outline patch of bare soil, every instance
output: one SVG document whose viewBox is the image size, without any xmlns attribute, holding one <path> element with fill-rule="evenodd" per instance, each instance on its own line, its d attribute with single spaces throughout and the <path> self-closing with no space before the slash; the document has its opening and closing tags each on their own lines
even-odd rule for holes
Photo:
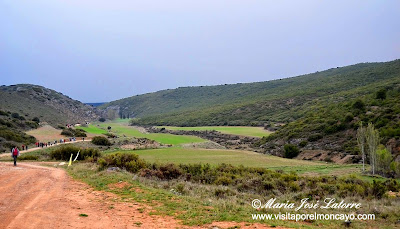
<svg viewBox="0 0 400 229">
<path fill-rule="evenodd" d="M 182 144 L 181 146 L 185 148 L 193 148 L 210 149 L 225 149 L 227 148 L 217 143 L 210 141 L 205 141 L 207 142 L 192 143 Z"/>
<path fill-rule="evenodd" d="M 0 228 L 158 228 L 190 228 L 187 226 L 183 226 L 180 221 L 168 216 L 150 215 L 151 207 L 128 200 L 123 200 L 115 194 L 102 191 L 95 191 L 86 184 L 71 179 L 63 169 L 39 166 L 34 164 L 20 163 L 16 168 L 10 163 L 0 163 Z M 252 224 L 229 222 L 216 222 L 212 224 L 192 228 L 227 228 L 237 226 L 244 228 L 270 228 L 260 224 Z M 130 184 L 124 181 L 111 186 L 117 188 L 123 188 Z"/>
<path fill-rule="evenodd" d="M 57 129 L 49 125 L 45 125 L 43 126 L 38 128 L 27 132 L 26 133 L 35 137 L 38 141 L 43 142 L 53 141 L 65 138 L 65 136 L 61 135 L 62 130 Z"/>
</svg>

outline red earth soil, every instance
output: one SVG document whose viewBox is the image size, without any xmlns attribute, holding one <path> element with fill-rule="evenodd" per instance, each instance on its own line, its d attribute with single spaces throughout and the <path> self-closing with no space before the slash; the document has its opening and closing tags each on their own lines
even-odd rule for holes
<svg viewBox="0 0 400 229">
<path fill-rule="evenodd" d="M 216 222 L 212 224 L 198 227 L 191 227 L 182 225 L 180 221 L 169 216 L 150 215 L 151 207 L 140 204 L 130 200 L 127 202 L 122 200 L 116 195 L 111 193 L 100 191 L 94 191 L 91 187 L 86 184 L 76 181 L 69 177 L 63 169 L 48 167 L 43 167 L 33 163 L 21 163 L 15 167 L 10 163 L 0 163 L 0 228 L 114 228 L 227 228 L 237 226 L 241 228 L 269 228 L 260 224 L 248 225 L 244 223 L 228 222 Z"/>
</svg>

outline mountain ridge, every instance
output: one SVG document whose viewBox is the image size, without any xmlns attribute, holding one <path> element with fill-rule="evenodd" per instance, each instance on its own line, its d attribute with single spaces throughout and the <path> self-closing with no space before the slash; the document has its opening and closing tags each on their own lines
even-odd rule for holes
<svg viewBox="0 0 400 229">
<path fill-rule="evenodd" d="M 138 118 L 137 124 L 148 125 L 165 125 L 188 126 L 211 125 L 254 125 L 263 126 L 267 121 L 282 122 L 288 122 L 297 119 L 296 115 L 288 114 L 288 110 L 300 107 L 305 103 L 324 96 L 328 96 L 337 93 L 399 76 L 400 59 L 388 62 L 376 63 L 363 63 L 337 68 L 332 68 L 324 71 L 276 80 L 251 83 L 243 83 L 208 86 L 182 87 L 175 89 L 169 89 L 125 98 L 101 105 L 99 109 L 110 111 L 114 110 L 114 117 L 123 116 Z"/>
<path fill-rule="evenodd" d="M 42 122 L 46 122 L 56 127 L 56 126 L 60 124 L 82 123 L 86 121 L 91 121 L 96 120 L 99 116 L 94 108 L 88 105 L 84 104 L 77 100 L 72 99 L 68 96 L 54 90 L 37 85 L 29 84 L 15 84 L 17 85 L 0 86 L 0 110 L 7 111 L 13 113 L 18 113 L 27 119 L 31 119 L 37 116 Z"/>
</svg>

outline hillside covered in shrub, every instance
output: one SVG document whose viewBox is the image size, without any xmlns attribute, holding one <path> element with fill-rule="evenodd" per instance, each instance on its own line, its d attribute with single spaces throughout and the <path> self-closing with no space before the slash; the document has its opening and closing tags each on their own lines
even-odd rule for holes
<svg viewBox="0 0 400 229">
<path fill-rule="evenodd" d="M 0 110 L 0 153 L 5 152 L 10 152 L 11 148 L 16 146 L 27 145 L 35 143 L 36 139 L 32 136 L 28 135 L 23 131 L 27 130 L 37 128 L 39 120 L 36 116 L 32 120 L 28 120 L 25 116 L 20 115 L 19 113 L 15 113 L 7 112 Z"/>
<path fill-rule="evenodd" d="M 87 121 L 97 120 L 99 116 L 97 115 L 96 110 L 92 106 L 81 103 L 80 101 L 74 100 L 67 96 L 53 90 L 41 86 L 28 84 L 16 84 L 18 85 L 0 86 L 0 110 L 7 111 L 13 113 L 17 113 L 29 120 L 33 119 L 34 117 L 38 117 L 41 122 L 46 122 L 55 127 L 60 124 L 64 126 L 66 124 L 83 123 Z"/>
<path fill-rule="evenodd" d="M 227 85 L 192 87 L 183 87 L 171 90 L 167 90 L 135 96 L 103 104 L 100 108 L 109 115 L 111 110 L 115 111 L 115 117 L 126 117 L 135 118 L 134 124 L 145 125 L 201 126 L 222 125 L 253 125 L 262 126 L 269 122 L 286 123 L 299 119 L 310 106 L 322 100 L 329 102 L 331 98 L 341 99 L 342 94 L 346 94 L 347 98 L 353 98 L 364 95 L 363 88 L 367 87 L 374 88 L 387 82 L 399 79 L 400 75 L 400 59 L 391 62 L 379 63 L 365 63 L 344 67 L 333 68 L 328 70 L 300 76 L 277 80 L 253 83 L 243 83 Z"/>
<path fill-rule="evenodd" d="M 388 148 L 392 153 L 395 158 L 400 156 L 400 77 L 397 78 L 351 90 L 346 92 L 310 103 L 308 109 L 304 110 L 299 113 L 301 117 L 294 121 L 287 124 L 271 135 L 262 139 L 258 144 L 268 152 L 277 155 L 282 155 L 284 144 L 293 144 L 304 150 L 326 150 L 332 152 L 343 152 L 347 154 L 358 155 L 353 162 L 357 162 L 360 158 L 356 138 L 356 132 L 359 127 L 361 122 L 365 124 L 372 123 L 379 132 L 380 136 L 380 143 Z M 360 96 L 355 97 L 356 93 Z"/>
</svg>

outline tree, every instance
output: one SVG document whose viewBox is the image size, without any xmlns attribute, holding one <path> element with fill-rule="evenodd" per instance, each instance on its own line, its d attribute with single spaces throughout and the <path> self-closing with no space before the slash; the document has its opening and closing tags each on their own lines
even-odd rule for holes
<svg viewBox="0 0 400 229">
<path fill-rule="evenodd" d="M 373 124 L 371 123 L 369 123 L 366 129 L 366 140 L 368 147 L 368 154 L 370 158 L 371 170 L 372 168 L 372 174 L 375 175 L 376 168 L 377 164 L 377 150 L 379 143 L 379 134 L 378 130 L 375 129 Z"/>
<path fill-rule="evenodd" d="M 102 117 L 100 118 L 99 119 L 100 122 L 105 122 L 106 120 L 106 119 Z"/>
<path fill-rule="evenodd" d="M 357 131 L 357 142 L 361 153 L 363 166 L 363 172 L 365 172 L 365 160 L 366 156 L 365 156 L 366 138 L 366 128 L 364 127 L 363 126 L 361 121 L 360 126 Z"/>
<path fill-rule="evenodd" d="M 35 117 L 31 120 L 37 123 L 40 123 L 40 119 L 37 117 Z"/>
<path fill-rule="evenodd" d="M 390 167 L 392 160 L 392 155 L 390 151 L 388 149 L 381 145 L 381 146 L 377 152 L 377 170 L 381 171 L 383 176 L 384 175 L 390 173 L 391 168 Z"/>
</svg>

